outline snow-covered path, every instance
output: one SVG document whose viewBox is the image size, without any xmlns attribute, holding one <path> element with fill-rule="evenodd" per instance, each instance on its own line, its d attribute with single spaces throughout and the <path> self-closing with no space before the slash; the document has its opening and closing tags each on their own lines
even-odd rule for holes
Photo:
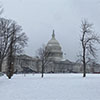
<svg viewBox="0 0 100 100">
<path fill-rule="evenodd" d="M 6 76 L 0 77 L 0 100 L 100 100 L 100 75 L 96 74 L 88 74 L 86 78 L 84 78 L 83 79 L 82 74 L 46 74 L 44 78 L 41 78 L 39 74 L 34 75 L 30 74 L 32 75 L 26 75 L 24 78 L 24 75 L 14 75 L 12 79 L 10 80 L 8 80 Z"/>
</svg>

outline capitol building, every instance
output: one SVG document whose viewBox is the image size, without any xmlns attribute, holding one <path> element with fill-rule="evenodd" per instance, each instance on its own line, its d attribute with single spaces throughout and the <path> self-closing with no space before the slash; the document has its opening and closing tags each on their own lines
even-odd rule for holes
<svg viewBox="0 0 100 100">
<path fill-rule="evenodd" d="M 65 60 L 63 57 L 63 53 L 62 48 L 60 44 L 57 40 L 55 34 L 53 29 L 53 31 L 52 36 L 50 40 L 48 42 L 46 46 L 46 49 L 50 51 L 50 53 L 49 57 L 48 57 L 50 61 L 49 62 L 45 67 L 45 73 L 81 73 L 83 72 L 83 68 L 81 63 L 72 62 L 67 59 Z M 24 54 L 25 55 L 19 55 L 15 57 L 14 72 L 17 73 L 41 73 L 41 61 L 38 57 L 34 57 L 34 58 Z M 91 64 L 87 65 L 86 69 L 87 73 L 100 73 L 100 65 L 98 64 L 92 63 L 94 64 Z M 6 71 L 6 67 L 3 67 L 3 72 L 5 72 Z M 5 63 L 4 66 L 6 66 Z"/>
<path fill-rule="evenodd" d="M 62 49 L 58 41 L 56 40 L 54 30 L 53 31 L 53 32 L 51 40 L 49 40 L 47 44 L 46 49 L 50 50 L 50 54 L 52 54 L 48 57 L 51 59 L 55 61 L 62 61 L 63 57 L 63 54 Z"/>
</svg>

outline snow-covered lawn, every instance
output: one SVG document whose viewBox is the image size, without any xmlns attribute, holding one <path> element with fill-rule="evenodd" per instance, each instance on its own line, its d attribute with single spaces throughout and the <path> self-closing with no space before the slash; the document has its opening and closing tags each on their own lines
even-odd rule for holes
<svg viewBox="0 0 100 100">
<path fill-rule="evenodd" d="M 29 74 L 31 75 L 26 75 L 24 78 L 24 75 L 14 75 L 12 79 L 10 80 L 8 80 L 6 76 L 0 77 L 0 100 L 100 100 L 100 75 L 98 74 L 88 74 L 86 78 L 84 78 L 83 79 L 82 74 L 46 74 L 44 78 L 41 78 L 39 74 L 34 74 L 36 75 Z"/>
</svg>

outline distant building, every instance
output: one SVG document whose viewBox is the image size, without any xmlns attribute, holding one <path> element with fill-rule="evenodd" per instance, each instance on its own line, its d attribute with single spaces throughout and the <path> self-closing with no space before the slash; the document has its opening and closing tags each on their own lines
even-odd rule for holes
<svg viewBox="0 0 100 100">
<path fill-rule="evenodd" d="M 64 60 L 63 56 L 63 52 L 61 47 L 58 41 L 56 40 L 54 30 L 52 36 L 51 40 L 49 40 L 46 46 L 46 49 L 49 49 L 51 53 L 49 57 L 50 61 L 48 64 L 45 68 L 45 73 L 82 73 L 83 69 L 82 64 L 79 63 L 75 63 L 68 60 Z M 14 69 L 15 73 L 40 73 L 41 71 L 41 62 L 39 58 L 37 57 L 34 58 L 26 55 L 18 55 L 20 56 L 16 56 L 15 59 Z M 94 64 L 91 64 L 87 65 L 86 71 L 89 73 L 100 73 L 100 65 L 98 64 L 92 63 Z M 5 62 L 4 64 L 3 71 L 4 72 L 6 71 L 6 67 L 4 66 L 7 66 Z"/>
<path fill-rule="evenodd" d="M 46 49 L 49 49 L 50 50 L 50 54 L 49 59 L 56 61 L 62 61 L 63 57 L 63 54 L 62 49 L 58 41 L 56 40 L 54 30 L 53 31 L 52 38 L 51 39 L 47 44 Z"/>
</svg>

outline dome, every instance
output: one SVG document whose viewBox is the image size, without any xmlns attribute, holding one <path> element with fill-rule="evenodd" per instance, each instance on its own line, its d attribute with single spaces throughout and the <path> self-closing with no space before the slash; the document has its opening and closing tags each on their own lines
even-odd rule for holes
<svg viewBox="0 0 100 100">
<path fill-rule="evenodd" d="M 46 47 L 50 52 L 51 53 L 49 58 L 54 60 L 58 60 L 56 61 L 61 60 L 62 60 L 62 55 L 63 55 L 60 44 L 59 43 L 56 39 L 55 37 L 54 30 L 53 31 L 53 32 L 51 40 L 49 40 Z"/>
<path fill-rule="evenodd" d="M 61 47 L 59 43 L 55 38 L 55 34 L 53 32 L 52 39 L 47 43 L 47 47 L 51 48 L 53 50 L 58 50 L 56 51 L 60 50 L 61 52 Z"/>
</svg>

